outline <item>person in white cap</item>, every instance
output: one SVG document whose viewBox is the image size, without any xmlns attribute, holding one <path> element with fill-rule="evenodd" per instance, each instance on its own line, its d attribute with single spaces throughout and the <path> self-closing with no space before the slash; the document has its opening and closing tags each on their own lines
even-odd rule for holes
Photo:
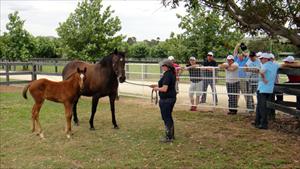
<svg viewBox="0 0 300 169">
<path fill-rule="evenodd" d="M 266 105 L 267 101 L 271 101 L 272 99 L 273 91 L 276 79 L 277 73 L 278 68 L 280 67 L 279 64 L 275 63 L 272 62 L 272 57 L 271 55 L 267 53 L 263 53 L 261 56 L 262 67 L 260 71 L 260 77 L 258 82 L 257 95 L 256 117 L 254 124 L 256 128 L 261 129 L 268 129 L 268 116 L 270 115 L 271 111 Z"/>
<path fill-rule="evenodd" d="M 296 65 L 297 63 L 294 58 L 293 56 L 289 56 L 287 57 L 282 60 L 284 63 L 282 66 L 283 67 L 291 67 L 291 65 Z M 289 80 L 288 83 L 300 83 L 300 76 L 298 75 L 287 75 Z M 300 68 L 300 65 L 299 66 Z"/>
<path fill-rule="evenodd" d="M 189 94 L 191 106 L 190 111 L 196 111 L 197 109 L 197 104 L 199 103 L 202 93 L 203 80 L 202 79 L 202 72 L 199 66 L 201 66 L 196 63 L 196 58 L 193 56 L 189 58 L 189 64 L 183 69 L 189 71 L 190 81 L 191 81 L 189 89 Z M 194 99 L 194 95 L 196 95 L 196 99 Z"/>
<path fill-rule="evenodd" d="M 228 102 L 229 112 L 226 114 L 230 115 L 234 115 L 237 114 L 237 107 L 238 97 L 238 93 L 240 89 L 238 71 L 238 64 L 234 62 L 234 58 L 232 55 L 228 55 L 227 58 L 227 63 L 224 63 L 218 66 L 220 67 L 218 68 L 225 69 L 226 73 L 226 85 L 228 96 Z"/>
<path fill-rule="evenodd" d="M 213 67 L 217 67 L 218 66 L 216 61 L 214 60 L 214 56 L 213 52 L 208 52 L 207 55 L 207 59 L 204 61 L 203 66 L 205 67 L 207 67 L 202 69 L 203 71 L 204 80 L 203 81 L 203 92 L 204 92 L 201 98 L 201 102 L 199 103 L 206 103 L 206 95 L 208 86 L 210 85 L 211 89 L 213 93 L 212 95 L 213 101 L 214 103 L 218 104 L 218 100 L 216 92 L 216 87 L 214 83 L 213 82 L 213 77 L 216 77 L 216 71 L 213 75 L 214 69 Z"/>
<path fill-rule="evenodd" d="M 175 59 L 174 56 L 169 56 L 168 59 L 169 60 L 171 61 L 174 68 L 175 68 L 176 74 L 176 84 L 175 89 L 176 87 L 176 92 L 179 93 L 179 76 L 181 72 L 181 68 L 179 64 L 177 64 Z"/>
</svg>

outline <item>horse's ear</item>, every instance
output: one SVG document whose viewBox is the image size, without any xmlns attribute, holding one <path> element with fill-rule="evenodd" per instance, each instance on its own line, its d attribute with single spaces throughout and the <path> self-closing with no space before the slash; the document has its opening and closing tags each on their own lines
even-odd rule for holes
<svg viewBox="0 0 300 169">
<path fill-rule="evenodd" d="M 118 52 L 117 47 L 116 49 L 115 47 L 114 54 L 118 54 Z"/>
<path fill-rule="evenodd" d="M 85 74 L 87 70 L 87 68 L 85 66 L 84 69 L 83 73 Z"/>
</svg>

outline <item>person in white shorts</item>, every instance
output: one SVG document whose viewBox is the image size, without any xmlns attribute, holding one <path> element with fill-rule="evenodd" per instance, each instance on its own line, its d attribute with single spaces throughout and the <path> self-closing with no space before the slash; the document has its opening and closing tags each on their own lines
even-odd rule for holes
<svg viewBox="0 0 300 169">
<path fill-rule="evenodd" d="M 196 111 L 197 109 L 197 104 L 199 104 L 202 94 L 203 81 L 202 80 L 202 72 L 199 66 L 196 62 L 196 58 L 192 56 L 192 57 L 189 58 L 189 63 L 186 68 L 184 69 L 189 71 L 190 78 L 191 84 L 190 82 L 189 94 L 191 106 L 190 110 L 192 111 Z M 196 99 L 194 99 L 194 95 L 196 95 Z"/>
</svg>

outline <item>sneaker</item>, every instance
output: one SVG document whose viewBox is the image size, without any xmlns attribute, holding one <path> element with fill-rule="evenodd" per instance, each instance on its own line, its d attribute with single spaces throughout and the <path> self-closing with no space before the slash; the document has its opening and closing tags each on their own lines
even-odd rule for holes
<svg viewBox="0 0 300 169">
<path fill-rule="evenodd" d="M 191 106 L 190 111 L 197 111 L 197 107 L 195 106 Z"/>
</svg>

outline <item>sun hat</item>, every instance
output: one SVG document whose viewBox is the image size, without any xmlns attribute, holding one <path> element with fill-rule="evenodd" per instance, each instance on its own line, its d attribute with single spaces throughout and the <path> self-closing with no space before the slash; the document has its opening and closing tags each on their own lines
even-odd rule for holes
<svg viewBox="0 0 300 169">
<path fill-rule="evenodd" d="M 173 67 L 173 62 L 172 64 L 171 60 L 167 59 L 165 59 L 159 63 L 161 64 L 159 65 L 164 66 L 164 65 L 170 68 Z"/>
<path fill-rule="evenodd" d="M 282 61 L 287 62 L 293 63 L 295 60 L 293 56 L 287 56 L 287 57 L 282 60 Z"/>
</svg>

